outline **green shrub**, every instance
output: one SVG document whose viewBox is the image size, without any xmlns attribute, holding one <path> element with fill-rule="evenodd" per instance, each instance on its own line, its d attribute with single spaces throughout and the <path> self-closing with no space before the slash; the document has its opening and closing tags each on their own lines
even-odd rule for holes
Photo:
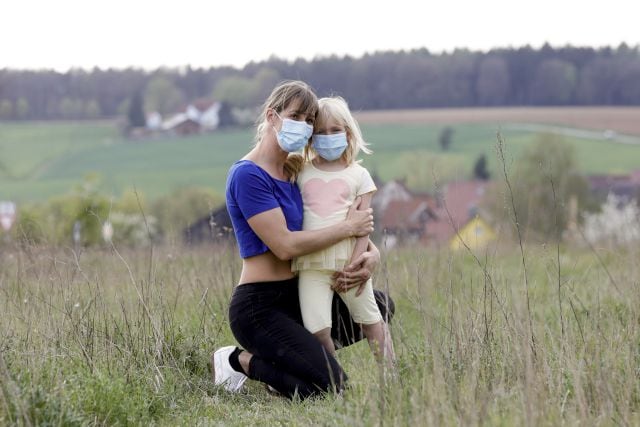
<svg viewBox="0 0 640 427">
<path fill-rule="evenodd" d="M 170 194 L 155 201 L 152 206 L 151 210 L 154 216 L 158 218 L 160 228 L 165 236 L 169 238 L 174 238 L 181 235 L 182 231 L 189 226 L 202 217 L 207 215 L 214 209 L 224 203 L 223 198 L 218 194 L 209 188 L 197 187 L 190 187 L 177 190 Z"/>
</svg>

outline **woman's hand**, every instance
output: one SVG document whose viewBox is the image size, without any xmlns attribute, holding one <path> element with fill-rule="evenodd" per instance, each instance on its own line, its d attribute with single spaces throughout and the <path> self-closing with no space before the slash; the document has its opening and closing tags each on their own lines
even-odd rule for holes
<svg viewBox="0 0 640 427">
<path fill-rule="evenodd" d="M 358 210 L 362 199 L 358 197 L 349 209 L 347 214 L 346 223 L 348 224 L 350 237 L 362 237 L 367 236 L 373 232 L 373 210 L 370 208 L 362 210 Z"/>
<path fill-rule="evenodd" d="M 376 246 L 370 241 L 366 252 L 364 252 L 350 264 L 345 267 L 342 272 L 336 272 L 333 276 L 334 281 L 331 288 L 336 292 L 345 292 L 350 289 L 356 287 L 360 288 L 356 292 L 356 297 L 360 295 L 364 290 L 367 281 L 371 278 L 373 273 L 380 262 L 380 253 Z"/>
</svg>

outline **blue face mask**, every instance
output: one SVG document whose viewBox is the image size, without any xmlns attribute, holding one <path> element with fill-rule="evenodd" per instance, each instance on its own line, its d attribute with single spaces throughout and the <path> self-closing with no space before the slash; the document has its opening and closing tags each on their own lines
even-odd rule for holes
<svg viewBox="0 0 640 427">
<path fill-rule="evenodd" d="M 303 121 L 297 121 L 285 118 L 283 120 L 276 111 L 276 115 L 282 119 L 282 126 L 280 130 L 276 132 L 277 140 L 282 150 L 290 153 L 299 151 L 306 145 L 313 132 L 313 127 L 305 122 Z"/>
<path fill-rule="evenodd" d="M 313 135 L 313 141 L 312 143 L 313 147 L 320 157 L 328 161 L 333 161 L 340 158 L 348 145 L 346 132 L 331 134 L 328 135 L 318 134 Z"/>
</svg>

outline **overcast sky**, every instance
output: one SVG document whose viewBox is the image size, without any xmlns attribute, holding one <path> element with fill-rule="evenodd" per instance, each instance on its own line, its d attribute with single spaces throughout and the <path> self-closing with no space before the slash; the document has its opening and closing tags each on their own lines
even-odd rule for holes
<svg viewBox="0 0 640 427">
<path fill-rule="evenodd" d="M 360 56 L 366 52 L 420 48 L 424 47 L 436 53 L 460 47 L 486 51 L 494 47 L 517 47 L 527 44 L 539 48 L 545 41 L 554 46 L 618 46 L 622 41 L 632 46 L 640 44 L 640 0 L 529 0 L 416 1 L 400 0 L 383 1 L 325 0 L 313 2 L 265 0 L 248 1 L 184 0 L 177 1 L 119 0 L 0 0 L 0 68 L 52 68 L 65 71 L 72 67 L 140 67 L 151 69 L 161 66 L 210 66 L 229 65 L 240 67 L 248 62 L 264 60 L 273 55 L 289 60 L 301 57 L 308 59 L 329 54 Z"/>
</svg>

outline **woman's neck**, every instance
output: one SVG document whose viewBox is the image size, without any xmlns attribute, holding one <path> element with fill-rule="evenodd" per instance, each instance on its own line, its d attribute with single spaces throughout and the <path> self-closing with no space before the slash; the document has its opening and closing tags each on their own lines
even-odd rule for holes
<svg viewBox="0 0 640 427">
<path fill-rule="evenodd" d="M 244 159 L 252 161 L 268 172 L 273 178 L 285 180 L 284 165 L 288 155 L 285 151 L 281 150 L 275 138 L 270 138 L 270 135 L 266 135 L 244 158 Z"/>
</svg>

